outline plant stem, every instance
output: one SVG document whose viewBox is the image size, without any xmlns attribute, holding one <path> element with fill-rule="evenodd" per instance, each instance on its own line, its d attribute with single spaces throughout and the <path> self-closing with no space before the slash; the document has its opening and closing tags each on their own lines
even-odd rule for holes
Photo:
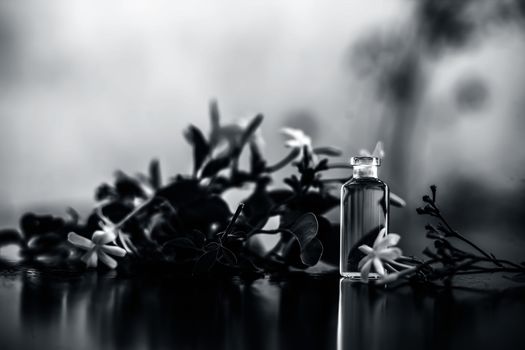
<svg viewBox="0 0 525 350">
<path fill-rule="evenodd" d="M 135 215 L 146 207 L 152 202 L 155 197 L 156 196 L 151 196 L 145 201 L 144 202 L 129 213 L 120 221 L 116 224 L 114 226 L 115 228 L 119 228 Z"/>
<path fill-rule="evenodd" d="M 288 155 L 281 160 L 275 164 L 271 166 L 267 166 L 264 170 L 264 172 L 272 173 L 282 168 L 291 162 L 299 156 L 300 150 L 296 148 L 293 148 Z"/>
<path fill-rule="evenodd" d="M 391 260 L 393 261 L 388 261 L 392 264 L 397 265 L 395 266 L 401 267 L 407 269 L 414 268 L 414 266 L 408 265 L 401 263 Z"/>
<path fill-rule="evenodd" d="M 238 206 L 235 213 L 234 214 L 227 227 L 221 236 L 221 239 L 228 236 L 233 228 L 233 226 L 244 208 L 245 204 L 241 202 Z"/>
<path fill-rule="evenodd" d="M 453 236 L 469 245 L 476 250 L 499 266 L 502 264 L 498 263 L 497 259 L 492 256 L 486 252 L 474 243 L 456 231 L 452 229 L 452 228 L 443 216 L 434 201 L 433 205 L 436 210 L 437 214 L 436 215 L 442 222 L 444 224 L 451 234 Z"/>
</svg>

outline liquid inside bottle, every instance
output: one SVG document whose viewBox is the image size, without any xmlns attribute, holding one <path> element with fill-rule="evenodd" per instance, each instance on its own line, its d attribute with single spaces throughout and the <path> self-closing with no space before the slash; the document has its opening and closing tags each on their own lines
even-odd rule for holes
<svg viewBox="0 0 525 350">
<path fill-rule="evenodd" d="M 354 167 L 353 178 L 342 186 L 341 195 L 341 225 L 340 258 L 340 274 L 344 277 L 349 277 L 353 279 L 360 279 L 359 262 L 365 255 L 357 248 L 364 244 L 372 247 L 375 240 L 380 231 L 385 227 L 388 233 L 389 187 L 377 177 L 377 168 L 380 164 L 380 159 L 375 157 L 352 157 L 351 162 Z M 373 272 L 368 275 L 371 279 L 380 277 Z"/>
</svg>

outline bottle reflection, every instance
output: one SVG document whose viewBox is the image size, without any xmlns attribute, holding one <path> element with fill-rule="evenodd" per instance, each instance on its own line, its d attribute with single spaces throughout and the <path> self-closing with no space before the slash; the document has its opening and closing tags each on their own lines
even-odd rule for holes
<svg viewBox="0 0 525 350">
<path fill-rule="evenodd" d="M 386 297 L 375 292 L 366 285 L 347 278 L 341 278 L 339 284 L 339 297 L 338 320 L 337 334 L 338 338 L 337 345 L 337 350 L 354 349 L 367 349 L 371 350 L 383 348 L 382 339 L 389 331 L 386 318 Z"/>
</svg>

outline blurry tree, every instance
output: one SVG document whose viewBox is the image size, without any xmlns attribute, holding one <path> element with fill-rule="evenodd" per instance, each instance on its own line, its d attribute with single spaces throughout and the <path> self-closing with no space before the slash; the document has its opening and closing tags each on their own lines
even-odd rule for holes
<svg viewBox="0 0 525 350">
<path fill-rule="evenodd" d="M 416 151 L 415 138 L 417 120 L 420 115 L 423 97 L 428 88 L 433 77 L 435 63 L 445 55 L 455 51 L 464 50 L 481 38 L 484 29 L 493 26 L 517 24 L 521 26 L 525 25 L 525 0 L 421 0 L 412 2 L 412 14 L 407 24 L 399 28 L 386 31 L 377 31 L 365 36 L 352 48 L 350 61 L 352 68 L 362 80 L 370 83 L 374 95 L 373 99 L 383 104 L 386 111 L 382 117 L 391 119 L 392 129 L 384 130 L 380 137 L 385 139 L 386 147 L 389 151 L 389 162 L 395 166 L 389 175 L 390 181 L 399 192 L 405 193 L 408 189 L 407 169 L 413 169 L 410 163 L 413 155 Z M 456 92 L 456 100 L 459 107 L 480 106 L 489 94 L 488 88 L 482 78 L 469 76 L 467 82 L 461 82 Z"/>
</svg>

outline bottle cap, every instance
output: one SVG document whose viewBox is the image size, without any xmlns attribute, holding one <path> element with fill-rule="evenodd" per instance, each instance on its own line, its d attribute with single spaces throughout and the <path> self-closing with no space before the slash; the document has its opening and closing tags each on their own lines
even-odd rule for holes
<svg viewBox="0 0 525 350">
<path fill-rule="evenodd" d="M 361 156 L 357 157 L 351 157 L 350 160 L 350 164 L 354 166 L 380 166 L 381 164 L 381 158 L 377 157 L 367 156 Z"/>
</svg>

